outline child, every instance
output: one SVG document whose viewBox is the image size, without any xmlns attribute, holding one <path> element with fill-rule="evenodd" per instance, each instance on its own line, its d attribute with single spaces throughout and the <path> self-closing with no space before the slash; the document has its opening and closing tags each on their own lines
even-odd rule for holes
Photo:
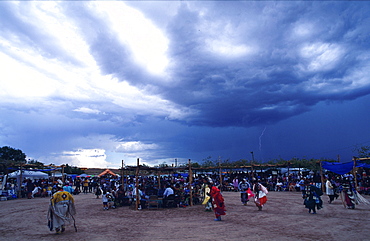
<svg viewBox="0 0 370 241">
<path fill-rule="evenodd" d="M 52 192 L 53 188 L 50 184 L 47 186 L 47 194 L 50 198 L 52 196 Z"/>
<path fill-rule="evenodd" d="M 102 197 L 103 204 L 103 208 L 104 210 L 108 210 L 108 200 L 107 193 L 104 189 Z"/>
<path fill-rule="evenodd" d="M 113 208 L 115 208 L 114 202 L 114 198 L 112 194 L 108 192 L 107 193 L 106 195 L 107 199 L 108 209 L 111 208 L 115 209 Z"/>
</svg>

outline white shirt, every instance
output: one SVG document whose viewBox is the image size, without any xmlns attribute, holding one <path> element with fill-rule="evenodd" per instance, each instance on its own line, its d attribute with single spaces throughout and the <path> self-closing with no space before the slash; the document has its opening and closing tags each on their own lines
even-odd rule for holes
<svg viewBox="0 0 370 241">
<path fill-rule="evenodd" d="M 163 194 L 164 197 L 168 197 L 169 195 L 174 194 L 174 192 L 172 188 L 171 187 L 167 187 L 169 188 L 166 188 Z"/>
<path fill-rule="evenodd" d="M 135 201 L 136 199 L 136 188 L 134 188 L 132 194 L 132 195 Z M 140 200 L 143 194 L 141 190 L 139 189 L 138 188 L 139 194 L 139 198 Z"/>
</svg>

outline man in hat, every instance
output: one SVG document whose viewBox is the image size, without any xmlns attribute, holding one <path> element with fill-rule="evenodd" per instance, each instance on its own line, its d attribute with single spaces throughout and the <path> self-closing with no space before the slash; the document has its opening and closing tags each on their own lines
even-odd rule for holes
<svg viewBox="0 0 370 241">
<path fill-rule="evenodd" d="M 48 225 L 51 231 L 55 228 L 56 234 L 60 234 L 60 233 L 65 231 L 65 225 L 71 222 L 72 218 L 74 222 L 74 219 L 73 215 L 76 213 L 75 209 L 74 200 L 73 196 L 68 191 L 64 191 L 62 185 L 57 185 L 58 191 L 54 193 L 51 199 L 48 212 Z M 76 225 L 75 227 L 77 232 Z"/>
</svg>

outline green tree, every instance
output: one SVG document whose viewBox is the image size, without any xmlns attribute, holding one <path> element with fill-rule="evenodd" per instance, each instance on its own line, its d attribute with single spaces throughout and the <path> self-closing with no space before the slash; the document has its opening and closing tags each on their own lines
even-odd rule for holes
<svg viewBox="0 0 370 241">
<path fill-rule="evenodd" d="M 168 164 L 166 162 L 162 162 L 164 163 L 158 164 L 158 167 L 164 168 L 162 167 L 168 167 Z"/>
<path fill-rule="evenodd" d="M 247 166 L 251 164 L 249 160 L 243 159 L 239 159 L 241 160 L 234 161 L 233 163 L 236 167 L 243 166 Z"/>
<path fill-rule="evenodd" d="M 0 148 L 0 172 L 3 173 L 7 173 L 7 169 L 9 166 L 13 166 L 26 163 L 26 156 L 22 151 L 8 146 L 5 146 Z"/>
<path fill-rule="evenodd" d="M 199 168 L 200 166 L 200 164 L 196 162 L 192 163 L 191 162 L 191 167 L 195 168 Z"/>
<path fill-rule="evenodd" d="M 75 174 L 79 175 L 85 172 L 81 169 L 75 166 L 70 166 L 67 164 L 65 165 L 64 166 L 64 172 L 68 174 Z"/>
<path fill-rule="evenodd" d="M 354 151 L 357 151 L 357 156 L 361 158 L 363 158 L 370 157 L 370 146 L 362 146 L 358 148 Z"/>
<path fill-rule="evenodd" d="M 0 148 L 0 159 L 1 161 L 19 163 L 26 163 L 26 156 L 21 150 L 13 148 L 8 146 L 5 146 Z"/>
<path fill-rule="evenodd" d="M 202 167 L 214 167 L 215 165 L 213 161 L 211 160 L 211 156 L 209 156 L 201 161 L 204 163 L 202 163 Z"/>
<path fill-rule="evenodd" d="M 27 164 L 34 166 L 33 167 L 41 169 L 44 168 L 44 163 L 40 162 L 36 160 L 33 159 L 28 161 L 27 160 Z"/>
</svg>

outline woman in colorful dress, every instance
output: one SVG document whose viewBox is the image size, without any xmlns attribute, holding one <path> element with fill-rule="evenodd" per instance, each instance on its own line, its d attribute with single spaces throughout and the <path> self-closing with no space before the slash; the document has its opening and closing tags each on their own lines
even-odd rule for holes
<svg viewBox="0 0 370 241">
<path fill-rule="evenodd" d="M 255 195 L 254 194 L 255 199 L 254 201 L 256 205 L 257 206 L 259 211 L 261 211 L 263 206 L 267 201 L 267 195 L 268 191 L 267 188 L 260 183 L 259 184 L 258 180 L 255 180 L 253 186 L 253 191 Z"/>
<path fill-rule="evenodd" d="M 359 203 L 356 202 L 356 194 L 355 190 L 350 182 L 351 181 L 347 181 L 341 185 L 341 196 L 342 200 L 345 204 L 345 206 L 349 209 L 355 209 L 355 205 Z"/>
<path fill-rule="evenodd" d="M 209 183 L 208 181 L 208 186 L 210 189 L 209 196 L 212 197 L 213 210 L 215 214 L 216 219 L 215 217 L 214 221 L 221 221 L 221 215 L 226 215 L 226 211 L 224 201 L 224 199 L 219 189 L 215 186 L 214 185 L 212 181 L 210 181 Z"/>
</svg>

